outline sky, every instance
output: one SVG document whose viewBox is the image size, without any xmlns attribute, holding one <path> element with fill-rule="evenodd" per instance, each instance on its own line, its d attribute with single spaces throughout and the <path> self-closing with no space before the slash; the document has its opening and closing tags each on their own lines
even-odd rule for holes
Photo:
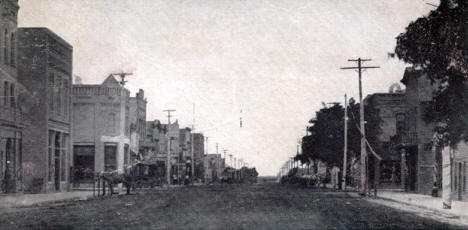
<svg viewBox="0 0 468 230">
<path fill-rule="evenodd" d="M 182 126 L 190 126 L 195 122 L 195 132 L 203 132 L 208 138 L 208 153 L 216 153 L 216 144 L 220 154 L 224 148 L 237 159 L 241 159 L 256 167 L 261 175 L 276 175 L 283 163 L 296 154 L 298 142 L 305 134 L 308 122 L 322 106 L 322 102 L 343 102 L 345 93 L 350 97 L 358 98 L 358 86 L 357 73 L 339 68 L 356 64 L 346 60 L 360 57 L 374 59 L 366 65 L 380 66 L 380 69 L 370 69 L 363 74 L 363 93 L 387 92 L 390 85 L 401 80 L 406 64 L 388 57 L 388 53 L 394 51 L 395 37 L 402 33 L 410 22 L 428 13 L 434 8 L 426 3 L 437 4 L 436 0 L 195 0 L 20 0 L 19 27 L 47 27 L 63 38 L 73 46 L 73 72 L 86 84 L 101 83 L 110 73 L 124 71 L 134 73 L 128 79 L 127 87 L 134 93 L 143 88 L 148 101 L 147 120 L 168 121 L 163 109 L 175 109 L 172 120 L 177 119 Z"/>
</svg>

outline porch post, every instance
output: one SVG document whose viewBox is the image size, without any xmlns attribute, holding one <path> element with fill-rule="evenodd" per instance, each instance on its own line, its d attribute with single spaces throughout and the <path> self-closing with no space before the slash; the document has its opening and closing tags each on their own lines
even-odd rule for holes
<svg viewBox="0 0 468 230">
<path fill-rule="evenodd" d="M 451 148 L 449 147 L 445 147 L 442 151 L 442 185 L 443 183 L 442 192 L 443 208 L 446 209 L 451 209 L 452 197 L 451 198 L 452 193 L 451 188 L 451 168 L 452 170 L 451 161 Z"/>
</svg>

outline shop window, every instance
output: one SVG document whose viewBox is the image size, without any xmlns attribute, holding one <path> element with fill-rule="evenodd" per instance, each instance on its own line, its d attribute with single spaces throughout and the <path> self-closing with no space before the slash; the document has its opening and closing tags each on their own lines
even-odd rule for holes
<svg viewBox="0 0 468 230">
<path fill-rule="evenodd" d="M 383 161 L 381 162 L 380 171 L 380 182 L 385 183 L 400 184 L 401 178 L 401 162 L 399 161 Z"/>
<path fill-rule="evenodd" d="M 48 181 L 52 181 L 54 167 L 53 169 L 53 163 L 54 155 L 53 157 L 54 149 L 54 142 L 55 136 L 53 131 L 49 131 L 48 149 Z"/>
<path fill-rule="evenodd" d="M 117 169 L 117 160 L 116 156 L 117 152 L 117 146 L 115 145 L 109 145 L 109 144 L 105 146 L 104 153 L 105 153 L 104 166 L 105 171 L 112 171 Z"/>
<path fill-rule="evenodd" d="M 62 136 L 61 155 L 61 181 L 66 181 L 66 170 L 68 167 L 67 161 L 68 157 L 68 135 L 64 134 Z"/>
</svg>

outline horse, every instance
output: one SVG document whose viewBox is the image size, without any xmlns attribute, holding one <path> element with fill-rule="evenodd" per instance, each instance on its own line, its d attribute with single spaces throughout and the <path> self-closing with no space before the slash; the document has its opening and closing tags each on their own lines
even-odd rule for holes
<svg viewBox="0 0 468 230">
<path fill-rule="evenodd" d="M 124 170 L 124 173 L 119 173 L 118 170 L 108 171 L 104 171 L 100 172 L 98 176 L 103 182 L 103 195 L 105 195 L 105 183 L 107 183 L 109 187 L 110 194 L 111 196 L 115 193 L 113 188 L 115 184 L 117 184 L 121 183 L 125 186 L 127 191 L 126 194 L 129 195 L 131 189 L 135 190 L 135 183 L 136 179 L 135 173 L 135 169 L 139 162 L 137 162 L 126 166 Z"/>
</svg>

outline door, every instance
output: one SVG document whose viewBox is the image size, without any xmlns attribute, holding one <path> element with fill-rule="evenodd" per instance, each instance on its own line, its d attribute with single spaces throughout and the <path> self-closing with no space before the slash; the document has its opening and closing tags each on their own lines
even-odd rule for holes
<svg viewBox="0 0 468 230">
<path fill-rule="evenodd" d="M 10 193 L 15 192 L 16 186 L 16 176 L 15 171 L 16 173 L 15 154 L 15 143 L 13 138 L 8 138 L 6 144 L 5 166 L 4 182 L 5 186 L 5 191 L 6 193 Z"/>
<path fill-rule="evenodd" d="M 409 189 L 410 191 L 414 191 L 416 190 L 417 174 L 417 146 L 413 146 L 408 149 L 407 166 L 408 164 L 408 183 Z"/>
<path fill-rule="evenodd" d="M 55 191 L 60 191 L 60 172 L 61 166 L 60 168 L 61 160 L 61 147 L 60 143 L 61 143 L 60 139 L 61 135 L 58 133 L 57 133 L 55 138 L 55 142 L 54 167 L 54 177 Z"/>
</svg>

